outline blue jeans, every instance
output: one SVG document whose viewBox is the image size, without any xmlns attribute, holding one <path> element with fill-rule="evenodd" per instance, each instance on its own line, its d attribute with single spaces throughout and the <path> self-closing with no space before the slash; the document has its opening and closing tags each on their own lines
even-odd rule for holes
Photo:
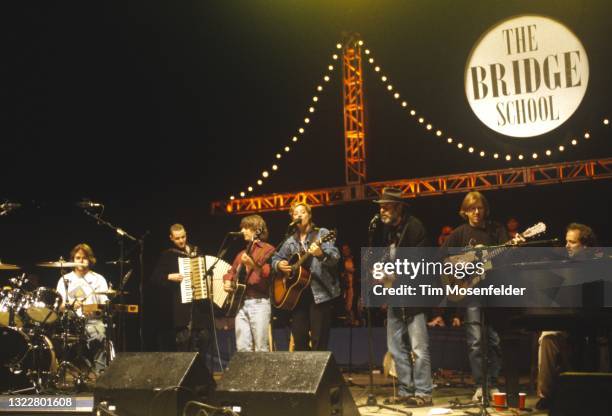
<svg viewBox="0 0 612 416">
<path fill-rule="evenodd" d="M 269 351 L 269 325 L 271 317 L 271 305 L 269 299 L 245 299 L 244 303 L 240 309 L 235 319 L 235 330 L 237 349 L 239 352 L 248 351 Z"/>
<path fill-rule="evenodd" d="M 433 387 L 431 371 L 431 364 L 429 348 L 429 340 L 424 313 L 404 316 L 403 308 L 388 307 L 387 316 L 387 340 L 388 348 L 394 360 L 398 378 L 399 396 L 406 396 L 414 394 L 418 396 L 431 396 Z M 414 355 L 414 366 L 411 360 L 411 350 Z"/>
<path fill-rule="evenodd" d="M 465 315 L 465 322 L 466 338 L 472 375 L 477 386 L 482 385 L 483 378 L 482 369 L 482 339 L 480 307 L 467 307 Z M 488 364 L 488 386 L 495 386 L 501 369 L 501 353 L 500 338 L 496 331 L 487 323 L 488 342 L 487 346 Z"/>
<path fill-rule="evenodd" d="M 105 326 L 102 320 L 95 319 L 91 319 L 87 321 L 85 326 L 87 347 L 91 359 L 94 372 L 99 375 L 102 371 L 106 369 L 106 356 L 105 343 L 106 337 L 105 330 Z"/>
</svg>

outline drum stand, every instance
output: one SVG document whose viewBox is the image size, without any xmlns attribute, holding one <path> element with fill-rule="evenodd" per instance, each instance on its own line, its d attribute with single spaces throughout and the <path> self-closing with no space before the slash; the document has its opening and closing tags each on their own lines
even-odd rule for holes
<svg viewBox="0 0 612 416">
<path fill-rule="evenodd" d="M 112 347 L 111 334 L 113 334 L 114 325 L 113 322 L 113 318 L 111 308 L 111 303 L 109 298 L 105 303 L 102 319 L 106 330 L 106 334 L 104 342 L 105 358 L 106 369 L 109 366 L 112 359 Z M 119 288 L 122 292 L 123 285 Z"/>
<path fill-rule="evenodd" d="M 57 389 L 61 382 L 65 387 L 66 383 L 66 378 L 67 368 L 73 371 L 72 375 L 77 377 L 74 377 L 74 385 L 76 392 L 82 391 L 86 384 L 86 380 L 82 370 L 70 361 L 62 361 L 58 367 L 57 373 L 54 380 L 54 386 Z"/>
<path fill-rule="evenodd" d="M 76 391 L 80 391 L 86 383 L 86 376 L 82 370 L 72 362 L 65 359 L 65 356 L 69 346 L 67 329 L 64 328 L 61 335 L 62 345 L 64 360 L 59 363 L 56 375 L 55 375 L 53 383 L 56 388 L 60 385 L 66 385 L 66 375 L 67 369 L 74 371 L 72 374 L 74 378 L 74 386 Z M 79 336 L 76 342 L 77 350 L 75 360 L 86 363 L 89 371 L 92 368 L 87 364 L 87 360 L 83 359 L 83 351 L 84 333 L 78 333 Z M 72 310 L 72 305 L 67 309 L 72 311 L 76 314 L 73 308 Z M 85 331 L 85 327 L 83 327 L 83 332 Z"/>
<path fill-rule="evenodd" d="M 43 370 L 41 369 L 41 365 L 38 363 L 36 350 L 45 347 L 42 345 L 34 344 L 30 345 L 28 353 L 32 354 L 33 362 L 33 367 L 37 370 L 31 370 L 26 373 L 27 377 L 33 386 L 27 389 L 21 391 L 28 391 L 32 390 L 38 394 L 44 394 L 53 390 L 54 384 L 51 371 Z"/>
</svg>

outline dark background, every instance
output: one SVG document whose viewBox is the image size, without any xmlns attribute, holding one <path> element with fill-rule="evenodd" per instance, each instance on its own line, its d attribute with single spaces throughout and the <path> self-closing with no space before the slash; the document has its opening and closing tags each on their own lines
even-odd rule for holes
<svg viewBox="0 0 612 416">
<path fill-rule="evenodd" d="M 44 2 L 2 6 L 0 26 L 2 31 L 0 111 L 2 169 L 0 197 L 23 203 L 22 208 L 0 219 L 0 259 L 38 274 L 43 285 L 56 286 L 57 271 L 33 268 L 34 263 L 65 257 L 76 243 L 89 241 L 101 263 L 118 257 L 115 234 L 82 213 L 74 204 L 85 196 L 105 204 L 104 218 L 138 237 L 150 230 L 146 241 L 144 286 L 160 251 L 167 246 L 168 225 L 178 221 L 186 225 L 191 241 L 213 254 L 226 231 L 238 229 L 239 217 L 210 216 L 210 203 L 247 189 L 274 161 L 274 154 L 288 144 L 307 113 L 313 95 L 344 32 L 359 32 L 388 77 L 406 100 L 438 128 L 463 141 L 492 151 L 528 154 L 564 143 L 588 129 L 593 137 L 561 155 L 555 153 L 550 162 L 611 156 L 610 127 L 603 127 L 602 118 L 611 116 L 612 56 L 609 18 L 612 8 L 607 1 L 295 1 L 110 2 Z M 541 13 L 565 23 L 582 41 L 589 57 L 590 77 L 587 93 L 577 112 L 559 128 L 538 138 L 520 140 L 502 136 L 488 129 L 474 116 L 464 96 L 463 76 L 466 59 L 479 36 L 499 20 L 522 13 Z M 433 137 L 412 119 L 383 87 L 369 64 L 365 64 L 368 181 L 409 178 L 533 164 L 529 161 L 483 160 Z M 280 163 L 280 169 L 256 192 L 269 193 L 342 185 L 344 181 L 342 99 L 338 62 L 302 139 Z M 549 237 L 563 238 L 565 224 L 575 221 L 591 224 L 603 242 L 611 241 L 609 180 L 488 192 L 494 218 L 502 221 L 516 215 L 524 228 L 540 220 L 549 224 Z M 336 207 L 314 209 L 316 223 L 339 230 L 339 242 L 348 241 L 356 250 L 364 244 L 366 226 L 376 207 L 367 201 Z M 457 211 L 462 195 L 448 195 L 412 200 L 413 208 L 435 239 L 443 224 L 459 225 Z M 155 297 L 151 293 L 146 309 L 148 347 L 161 320 Z M 287 213 L 265 213 L 271 232 L 271 241 L 277 244 L 287 222 Z M 98 270 L 116 285 L 119 278 L 115 267 L 100 264 Z M 131 302 L 137 303 L 137 274 L 130 280 Z M 12 273 L 1 272 L 2 283 Z"/>
</svg>

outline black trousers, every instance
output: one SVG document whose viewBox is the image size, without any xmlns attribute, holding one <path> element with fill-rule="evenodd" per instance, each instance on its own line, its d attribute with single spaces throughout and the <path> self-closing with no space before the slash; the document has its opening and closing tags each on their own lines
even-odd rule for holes
<svg viewBox="0 0 612 416">
<path fill-rule="evenodd" d="M 190 332 L 188 328 L 178 328 L 176 334 L 176 350 L 180 352 L 199 352 L 202 359 L 204 360 L 213 340 L 212 328 L 194 328 L 191 332 L 191 338 L 190 336 Z"/>
<path fill-rule="evenodd" d="M 212 373 L 206 365 L 206 357 L 214 338 L 212 326 L 205 328 L 195 328 L 191 331 L 187 328 L 176 328 L 176 350 L 180 352 L 199 352 L 201 368 L 202 373 L 198 376 L 202 378 L 198 380 L 199 384 L 194 388 L 197 395 L 205 397 L 210 397 L 216 386 Z"/>
<path fill-rule="evenodd" d="M 300 299 L 291 314 L 291 330 L 294 340 L 294 351 L 324 351 L 328 349 L 329 340 L 332 316 L 332 307 L 333 299 L 319 304 L 314 303 L 312 291 L 310 286 L 303 291 Z"/>
</svg>

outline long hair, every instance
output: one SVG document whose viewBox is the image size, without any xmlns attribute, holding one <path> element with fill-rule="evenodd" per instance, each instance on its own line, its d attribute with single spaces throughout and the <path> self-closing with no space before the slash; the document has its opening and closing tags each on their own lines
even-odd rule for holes
<svg viewBox="0 0 612 416">
<path fill-rule="evenodd" d="M 459 215 L 465 220 L 467 220 L 467 211 L 473 206 L 477 203 L 480 202 L 484 208 L 485 212 L 484 218 L 487 219 L 489 216 L 489 204 L 487 200 L 484 195 L 477 191 L 474 191 L 467 193 L 463 200 L 459 211 Z"/>
<path fill-rule="evenodd" d="M 96 264 L 96 259 L 94 255 L 94 253 L 92 249 L 88 244 L 84 243 L 80 243 L 75 246 L 71 251 L 70 256 L 71 260 L 74 260 L 76 254 L 80 251 L 84 252 L 85 257 L 88 261 L 90 266 L 92 266 Z"/>
<path fill-rule="evenodd" d="M 256 214 L 254 215 L 250 215 L 242 218 L 240 225 L 241 228 L 246 228 L 258 233 L 258 238 L 263 241 L 266 241 L 268 237 L 268 231 L 266 223 L 262 217 Z"/>
</svg>

